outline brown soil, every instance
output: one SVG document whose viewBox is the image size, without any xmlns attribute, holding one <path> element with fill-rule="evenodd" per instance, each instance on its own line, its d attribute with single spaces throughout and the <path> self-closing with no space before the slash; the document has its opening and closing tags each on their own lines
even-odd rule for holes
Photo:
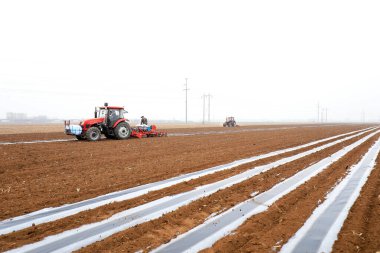
<svg viewBox="0 0 380 253">
<path fill-rule="evenodd" d="M 42 124 L 5 124 L 0 124 L 0 137 L 4 137 L 1 135 L 12 135 L 34 133 L 63 133 L 63 120 L 62 123 Z M 181 129 L 193 131 L 191 129 L 217 128 L 222 129 L 222 123 L 208 123 L 204 124 L 198 123 L 191 123 L 187 124 L 183 123 L 178 123 L 178 124 L 149 121 L 149 124 L 153 124 L 157 125 L 161 129 Z M 308 124 L 299 125 L 291 124 L 283 124 L 275 123 L 271 124 L 253 123 L 244 123 L 239 126 L 246 127 L 252 127 L 257 128 L 268 127 L 275 128 L 285 126 L 298 126 L 302 127 L 309 126 L 316 126 L 318 125 Z M 133 126 L 139 122 L 132 121 L 130 124 Z M 75 121 L 71 124 L 78 124 L 80 121 Z M 317 126 L 323 126 L 322 124 Z M 238 127 L 234 129 L 239 129 Z"/>
<path fill-rule="evenodd" d="M 0 135 L 20 134 L 33 133 L 52 133 L 63 132 L 63 121 L 59 124 L 55 123 L 51 124 L 27 124 L 29 123 L 23 124 L 0 124 Z M 149 124 L 154 124 L 164 129 L 182 128 L 184 129 L 212 127 L 221 127 L 223 123 L 206 123 L 208 124 L 194 123 L 189 124 L 181 123 L 175 124 L 150 121 L 149 120 Z M 264 124 L 243 124 L 245 125 L 264 126 L 268 126 L 268 124 L 262 125 Z M 77 121 L 72 121 L 72 124 L 79 124 L 79 120 Z M 135 120 L 129 124 L 133 125 L 137 124 Z M 269 124 L 275 127 L 281 124 Z"/>
<path fill-rule="evenodd" d="M 7 126 L 7 127 L 0 125 L 0 142 L 15 142 L 26 141 L 41 140 L 64 139 L 71 139 L 76 140 L 75 136 L 67 135 L 64 132 L 64 128 L 63 124 L 59 125 L 36 125 L 21 126 L 13 125 Z M 275 128 L 284 127 L 294 127 L 292 126 L 283 126 L 281 125 L 277 126 L 260 125 L 256 126 L 250 126 L 239 128 L 206 127 L 178 128 L 174 128 L 170 126 L 161 127 L 159 126 L 159 130 L 166 131 L 170 133 L 190 133 L 195 132 L 218 131 L 238 131 L 242 129 Z"/>
<path fill-rule="evenodd" d="M 82 225 L 99 221 L 108 218 L 114 214 L 139 205 L 167 196 L 191 190 L 198 186 L 215 182 L 242 172 L 253 167 L 269 163 L 313 148 L 324 144 L 328 142 L 324 142 L 307 148 L 280 155 L 237 167 L 236 168 L 220 172 L 173 186 L 162 190 L 151 192 L 142 196 L 129 200 L 111 204 L 88 211 L 85 211 L 69 217 L 56 221 L 39 225 L 0 237 L 0 250 L 7 250 L 40 240 L 46 236 L 59 233 L 69 229 L 77 228 Z M 325 151 L 315 155 L 314 159 L 318 159 L 324 155 L 334 152 L 342 148 L 343 145 L 351 143 L 362 137 L 356 137 L 354 139 L 330 148 Z M 284 176 L 280 173 L 276 172 L 276 178 L 279 179 L 280 175 Z M 294 171 L 290 170 L 286 173 L 293 173 Z M 309 157 L 306 163 L 310 164 Z M 283 166 L 285 170 L 287 167 Z M 250 191 L 249 187 L 247 190 Z"/>
<path fill-rule="evenodd" d="M 191 136 L 163 138 L 133 139 L 126 141 L 119 141 L 107 140 L 95 143 L 87 142 L 72 142 L 35 144 L 0 146 L 0 152 L 3 156 L 0 172 L 0 220 L 44 208 L 78 201 L 115 191 L 129 188 L 135 186 L 168 178 L 185 173 L 199 170 L 247 157 L 301 144 L 314 140 L 357 129 L 357 125 L 340 127 L 317 128 L 293 129 L 277 131 L 251 132 L 234 134 Z"/>
<path fill-rule="evenodd" d="M 75 139 L 74 136 L 69 136 L 64 133 L 64 128 L 63 123 L 58 125 L 57 124 L 47 125 L 0 125 L 0 142 L 4 142 L 9 141 L 9 142 L 24 141 L 38 140 L 57 139 L 61 139 L 68 138 Z M 190 125 L 185 128 L 181 125 L 160 124 L 156 126 L 160 129 L 158 130 L 166 131 L 170 133 L 189 133 L 196 132 L 219 131 L 228 131 L 232 132 L 237 131 L 248 129 L 267 129 L 280 128 L 287 127 L 285 128 L 296 127 L 309 127 L 309 125 L 301 126 L 303 125 L 252 125 L 233 128 L 224 128 L 219 126 L 213 125 Z"/>
<path fill-rule="evenodd" d="M 0 125 L 0 142 L 17 142 L 28 141 L 43 140 L 66 139 L 70 139 L 77 140 L 74 136 L 64 134 L 64 129 L 63 125 L 28 125 L 24 126 L 16 125 Z M 192 125 L 186 128 L 175 125 L 157 125 L 159 130 L 167 132 L 170 134 L 175 133 L 191 133 L 210 132 L 221 131 L 234 133 L 235 132 L 250 130 L 257 131 L 263 131 L 265 128 L 269 131 L 277 131 L 278 128 L 320 128 L 318 129 L 326 128 L 322 125 L 251 125 L 232 128 L 214 127 L 207 125 Z M 369 127 L 371 125 L 343 125 L 340 127 L 346 127 L 349 129 Z"/>
<path fill-rule="evenodd" d="M 342 144 L 317 153 L 269 171 L 244 182 L 213 194 L 213 195 L 194 202 L 156 220 L 142 224 L 126 230 L 97 243 L 91 245 L 79 251 L 82 252 L 102 252 L 106 251 L 113 252 L 134 252 L 140 250 L 148 250 L 156 247 L 200 224 L 213 213 L 220 212 L 236 204 L 249 198 L 251 193 L 255 191 L 262 192 L 269 189 L 284 179 L 291 176 L 313 163 L 333 153 L 342 148 L 344 144 Z M 368 142 L 349 154 L 348 158 L 343 162 L 352 164 L 353 157 L 359 157 L 365 149 L 371 144 Z M 240 247 L 231 246 L 227 248 L 224 245 L 215 251 L 234 252 Z M 332 174 L 336 174 L 338 170 L 334 167 L 329 170 Z M 282 211 L 283 208 L 279 205 L 275 205 L 274 209 Z M 266 229 L 259 231 L 265 236 Z M 252 249 L 246 252 L 257 252 Z M 353 141 L 345 143 L 346 146 Z M 268 252 L 270 248 L 263 251 Z"/>
<path fill-rule="evenodd" d="M 0 137 L 2 137 L 2 135 L 19 134 L 32 133 L 45 133 L 58 132 L 62 132 L 63 130 L 63 121 L 62 124 L 0 124 Z"/>
<path fill-rule="evenodd" d="M 95 143 L 79 142 L 0 146 L 0 154 L 4 154 L 0 173 L 0 219 L 4 219 L 50 206 L 54 206 L 86 199 L 118 190 L 124 189 L 225 163 L 247 157 L 297 145 L 338 134 L 361 129 L 368 126 L 348 125 L 336 127 L 301 127 L 285 130 L 190 136 L 165 138 L 133 139 L 126 141 L 112 141 L 106 140 Z M 284 178 L 339 148 L 335 147 L 268 172 L 237 186 L 196 202 L 165 217 L 136 227 L 134 231 L 126 230 L 123 236 L 114 236 L 87 249 L 119 251 L 127 245 L 129 249 L 145 248 L 141 245 L 157 245 L 168 240 L 179 232 L 183 232 L 200 223 L 212 213 L 248 197 L 253 188 L 264 190 Z M 53 234 L 91 222 L 98 221 L 108 217 L 115 213 L 164 196 L 180 192 L 233 175 L 252 166 L 273 160 L 273 158 L 234 169 L 151 193 L 135 199 L 105 206 L 54 222 L 38 226 L 5 236 L 0 237 L 0 250 L 10 249 L 16 246 L 41 239 L 46 235 Z M 201 131 L 220 131 L 220 128 L 205 128 Z M 185 129 L 172 129 L 173 132 L 184 132 Z M 199 132 L 200 129 L 185 130 Z M 118 241 L 114 246 L 108 243 Z M 17 138 L 25 138 L 20 134 Z M 158 233 L 160 237 L 155 241 Z"/>
<path fill-rule="evenodd" d="M 334 245 L 333 252 L 351 252 L 355 253 L 360 252 L 380 252 L 380 155 L 377 160 L 377 165 L 371 174 L 360 194 L 360 198 L 358 198 L 351 209 L 337 240 Z"/>
</svg>

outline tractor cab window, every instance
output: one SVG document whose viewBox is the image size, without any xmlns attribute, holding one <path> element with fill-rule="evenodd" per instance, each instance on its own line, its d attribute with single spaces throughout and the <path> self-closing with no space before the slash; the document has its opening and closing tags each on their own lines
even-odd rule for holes
<svg viewBox="0 0 380 253">
<path fill-rule="evenodd" d="M 128 112 L 125 110 L 121 110 L 121 114 L 120 118 L 127 118 L 126 115 Z"/>
<path fill-rule="evenodd" d="M 109 109 L 108 112 L 108 117 L 106 119 L 108 125 L 110 126 L 114 125 L 115 122 L 120 119 L 121 114 L 120 110 L 113 109 Z"/>
<path fill-rule="evenodd" d="M 111 120 L 119 119 L 120 117 L 120 110 L 114 110 L 110 109 L 109 112 L 109 116 Z"/>
<path fill-rule="evenodd" d="M 98 114 L 98 118 L 105 118 L 107 114 L 107 110 L 105 109 L 100 109 Z"/>
<path fill-rule="evenodd" d="M 120 120 L 120 110 L 116 110 L 110 109 L 108 112 L 108 117 L 110 122 L 112 123 L 116 122 L 119 118 Z"/>
</svg>

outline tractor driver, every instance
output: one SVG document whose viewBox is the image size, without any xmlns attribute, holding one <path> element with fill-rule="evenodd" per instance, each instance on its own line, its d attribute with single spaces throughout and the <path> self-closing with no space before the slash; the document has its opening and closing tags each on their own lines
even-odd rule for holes
<svg viewBox="0 0 380 253">
<path fill-rule="evenodd" d="M 147 118 L 146 118 L 143 116 L 141 116 L 140 126 L 141 125 L 148 125 L 148 121 Z"/>
<path fill-rule="evenodd" d="M 110 123 L 112 123 L 118 119 L 118 117 L 117 113 L 113 110 L 111 110 L 109 115 L 109 119 Z"/>
</svg>

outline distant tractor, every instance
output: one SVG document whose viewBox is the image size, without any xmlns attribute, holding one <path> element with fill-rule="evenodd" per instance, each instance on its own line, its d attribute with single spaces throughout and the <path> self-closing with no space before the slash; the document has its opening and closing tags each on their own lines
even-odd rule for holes
<svg viewBox="0 0 380 253">
<path fill-rule="evenodd" d="M 235 120 L 234 117 L 226 117 L 226 121 L 223 123 L 223 127 L 236 127 L 237 125 Z"/>
<path fill-rule="evenodd" d="M 96 141 L 100 139 L 103 133 L 108 139 L 128 139 L 130 136 L 139 138 L 146 137 L 166 136 L 167 134 L 163 132 L 156 132 L 156 125 L 133 128 L 130 127 L 129 120 L 124 117 L 124 114 L 128 112 L 124 110 L 124 107 L 108 106 L 108 102 L 101 107 L 95 107 L 95 118 L 83 120 L 79 125 L 71 125 L 69 121 L 64 121 L 65 129 L 65 133 L 69 135 L 75 135 L 78 140 L 83 140 Z"/>
</svg>

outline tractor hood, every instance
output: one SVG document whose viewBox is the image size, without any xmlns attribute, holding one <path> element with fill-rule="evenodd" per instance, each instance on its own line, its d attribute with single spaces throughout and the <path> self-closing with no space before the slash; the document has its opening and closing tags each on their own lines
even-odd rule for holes
<svg viewBox="0 0 380 253">
<path fill-rule="evenodd" d="M 104 118 L 93 118 L 91 119 L 87 119 L 82 121 L 80 125 L 85 127 L 86 128 L 87 128 L 95 124 L 98 124 L 104 122 Z"/>
</svg>

